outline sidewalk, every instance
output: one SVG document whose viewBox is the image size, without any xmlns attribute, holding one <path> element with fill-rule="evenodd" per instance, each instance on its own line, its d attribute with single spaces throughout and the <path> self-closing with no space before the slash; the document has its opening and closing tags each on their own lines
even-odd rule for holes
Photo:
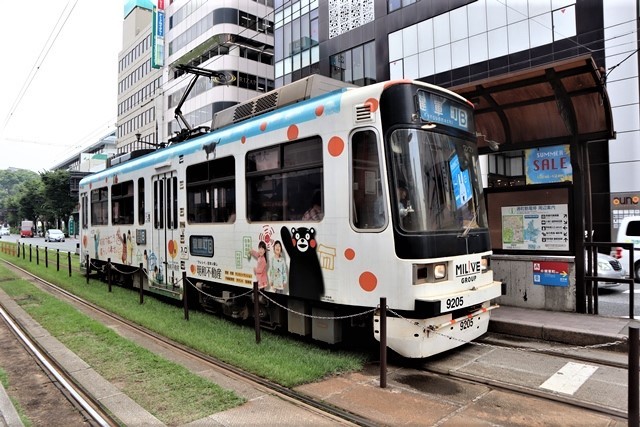
<svg viewBox="0 0 640 427">
<path fill-rule="evenodd" d="M 609 343 L 627 339 L 629 332 L 629 325 L 640 327 L 640 321 L 636 319 L 630 319 L 584 314 L 538 310 L 505 306 L 502 306 L 492 312 L 489 328 L 490 332 L 561 343 L 573 346 L 582 346 Z M 627 343 L 610 347 L 616 351 L 627 352 Z"/>
</svg>

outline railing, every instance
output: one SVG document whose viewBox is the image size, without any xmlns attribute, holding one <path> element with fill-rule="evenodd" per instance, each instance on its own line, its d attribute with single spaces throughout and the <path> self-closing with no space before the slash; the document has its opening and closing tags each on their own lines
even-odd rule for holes
<svg viewBox="0 0 640 427">
<path fill-rule="evenodd" d="M 598 314 L 598 282 L 627 283 L 629 286 L 629 318 L 634 320 L 634 284 L 635 280 L 634 259 L 634 245 L 631 243 L 605 242 L 585 242 L 584 245 L 586 250 L 587 262 L 587 267 L 584 278 L 587 285 L 587 294 L 588 298 L 587 303 L 587 312 L 590 314 Z M 629 250 L 630 254 L 628 270 L 628 278 L 624 279 L 616 278 L 610 278 L 598 276 L 597 247 L 608 247 L 606 248 L 618 247 Z M 588 271 L 593 271 L 593 275 L 586 275 Z"/>
</svg>

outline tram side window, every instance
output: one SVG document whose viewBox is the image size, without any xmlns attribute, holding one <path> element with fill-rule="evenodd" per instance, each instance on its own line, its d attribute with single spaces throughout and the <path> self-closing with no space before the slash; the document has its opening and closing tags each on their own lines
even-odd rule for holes
<svg viewBox="0 0 640 427">
<path fill-rule="evenodd" d="M 167 227 L 171 229 L 178 229 L 178 216 L 177 185 L 177 177 L 174 176 L 167 180 L 167 199 L 168 197 L 167 206 Z"/>
<path fill-rule="evenodd" d="M 164 195 L 164 180 L 158 180 L 154 182 L 154 228 L 157 229 L 164 228 L 164 214 L 165 210 Z"/>
<path fill-rule="evenodd" d="M 233 157 L 227 157 L 189 166 L 186 173 L 187 191 L 187 216 L 189 223 L 222 223 L 235 221 L 236 206 L 235 199 L 235 161 Z"/>
<path fill-rule="evenodd" d="M 375 133 L 371 130 L 364 130 L 354 134 L 351 139 L 351 166 L 352 204 L 351 219 L 354 227 L 361 229 L 378 229 L 383 228 L 387 221 L 386 203 L 381 179 L 379 154 L 378 149 L 378 141 Z"/>
<path fill-rule="evenodd" d="M 138 181 L 138 224 L 143 225 L 145 221 L 145 183 L 144 178 L 139 178 Z"/>
<path fill-rule="evenodd" d="M 247 216 L 250 221 L 319 221 L 324 216 L 322 141 L 318 136 L 312 138 L 249 152 L 246 158 L 247 200 Z M 317 214 L 312 218 L 303 218 L 304 214 L 312 207 L 315 198 L 321 204 L 316 208 Z"/>
<path fill-rule="evenodd" d="M 108 225 L 108 190 L 107 186 L 102 188 L 91 190 L 91 225 Z"/>
<path fill-rule="evenodd" d="M 115 184 L 111 186 L 111 197 L 112 219 L 112 224 L 117 225 L 121 224 L 130 225 L 134 224 L 134 200 L 133 181 L 126 181 L 126 182 Z"/>
<path fill-rule="evenodd" d="M 82 193 L 81 196 L 81 211 L 82 221 L 81 225 L 83 229 L 87 229 L 88 227 L 88 194 L 86 193 Z"/>
</svg>

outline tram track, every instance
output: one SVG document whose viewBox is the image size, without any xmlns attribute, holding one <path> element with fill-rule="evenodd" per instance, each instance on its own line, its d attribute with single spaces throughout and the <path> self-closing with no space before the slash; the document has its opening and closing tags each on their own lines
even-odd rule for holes
<svg viewBox="0 0 640 427">
<path fill-rule="evenodd" d="M 241 381 L 254 388 L 269 394 L 342 425 L 377 426 L 378 424 L 363 417 L 299 392 L 285 387 L 233 366 L 171 340 L 145 328 L 129 321 L 77 296 L 72 293 L 29 272 L 16 265 L 4 260 L 5 266 L 23 275 L 28 276 L 32 282 L 52 294 L 69 302 L 89 315 L 102 321 L 107 318 L 109 323 L 116 324 L 118 329 L 123 328 L 163 348 L 177 353 L 233 379 Z"/>
<path fill-rule="evenodd" d="M 419 369 L 427 373 L 444 378 L 448 378 L 474 384 L 487 386 L 499 390 L 561 403 L 580 409 L 584 409 L 606 415 L 628 419 L 628 412 L 608 406 L 582 400 L 576 397 L 529 386 L 502 381 L 499 376 L 489 377 L 481 372 L 473 373 L 457 367 L 453 368 L 444 368 L 440 365 L 433 367 L 425 363 Z M 512 340 L 503 336 L 497 338 L 490 335 L 477 340 L 469 345 L 478 346 L 513 352 L 528 352 L 551 357 L 562 358 L 563 362 L 583 362 L 593 364 L 603 368 L 621 369 L 626 370 L 628 365 L 616 360 L 604 356 L 590 355 L 580 355 L 570 352 L 577 348 L 562 349 L 562 347 L 547 343 L 543 343 L 524 340 L 518 345 Z"/>
<path fill-rule="evenodd" d="M 104 427 L 114 427 L 120 425 L 118 421 L 89 393 L 60 365 L 56 359 L 47 354 L 47 353 L 38 342 L 38 340 L 29 334 L 26 328 L 0 304 L 0 316 L 19 341 L 21 342 L 27 351 L 31 354 L 35 361 L 48 376 L 56 381 L 63 393 L 88 421 L 92 425 Z"/>
</svg>

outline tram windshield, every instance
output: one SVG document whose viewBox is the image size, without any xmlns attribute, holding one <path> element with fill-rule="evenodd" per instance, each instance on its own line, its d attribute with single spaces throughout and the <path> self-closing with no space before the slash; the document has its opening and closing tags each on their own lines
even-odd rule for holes
<svg viewBox="0 0 640 427">
<path fill-rule="evenodd" d="M 390 141 L 392 156 L 392 174 L 396 191 L 391 193 L 393 200 L 392 206 L 397 206 L 396 218 L 400 229 L 410 232 L 463 231 L 486 227 L 487 223 L 477 149 L 474 142 L 430 131 L 411 129 L 399 129 L 392 133 Z"/>
</svg>

